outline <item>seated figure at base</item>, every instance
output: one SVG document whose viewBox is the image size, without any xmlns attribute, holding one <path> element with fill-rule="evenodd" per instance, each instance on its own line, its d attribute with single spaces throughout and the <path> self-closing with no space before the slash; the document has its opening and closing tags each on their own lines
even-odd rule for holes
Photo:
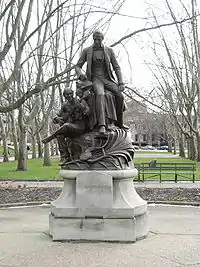
<svg viewBox="0 0 200 267">
<path fill-rule="evenodd" d="M 42 140 L 43 143 L 47 143 L 56 138 L 57 138 L 58 143 L 61 156 L 61 159 L 65 161 L 70 161 L 71 157 L 70 152 L 67 146 L 66 138 L 70 139 L 78 136 L 82 134 L 86 131 L 87 127 L 87 117 L 90 111 L 86 101 L 80 101 L 75 98 L 74 98 L 72 89 L 68 88 L 66 88 L 63 94 L 66 100 L 66 101 L 62 106 L 60 111 L 57 117 L 54 118 L 54 122 L 60 124 L 61 126 L 59 129 L 52 134 Z"/>
</svg>

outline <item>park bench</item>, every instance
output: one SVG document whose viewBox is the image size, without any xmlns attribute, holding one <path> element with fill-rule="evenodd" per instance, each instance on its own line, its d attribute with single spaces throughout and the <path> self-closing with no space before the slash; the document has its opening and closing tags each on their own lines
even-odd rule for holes
<svg viewBox="0 0 200 267">
<path fill-rule="evenodd" d="M 176 163 L 159 163 L 155 160 L 152 161 L 148 163 L 146 163 L 134 164 L 136 169 L 138 170 L 138 181 L 144 181 L 147 177 L 148 179 L 158 176 L 160 181 L 169 181 L 165 179 L 163 180 L 162 177 L 164 175 L 173 175 L 174 177 L 174 181 L 177 182 L 179 177 L 181 177 L 181 179 L 179 179 L 179 181 L 186 181 L 191 175 L 192 179 L 192 183 L 193 182 L 195 181 L 196 163 L 180 163 L 182 162 Z"/>
</svg>

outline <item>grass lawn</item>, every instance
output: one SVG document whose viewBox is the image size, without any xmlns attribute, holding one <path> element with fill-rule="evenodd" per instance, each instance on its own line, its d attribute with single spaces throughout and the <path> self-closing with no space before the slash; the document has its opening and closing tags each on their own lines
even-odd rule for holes
<svg viewBox="0 0 200 267">
<path fill-rule="evenodd" d="M 52 158 L 51 160 L 52 162 L 52 166 L 44 167 L 43 164 L 43 159 L 29 159 L 27 164 L 28 170 L 26 171 L 16 171 L 17 163 L 18 162 L 14 161 L 7 163 L 0 163 L 0 180 L 3 179 L 9 179 L 32 180 L 42 180 L 40 179 L 49 180 L 55 180 L 59 179 L 59 172 L 60 168 L 58 164 L 59 163 L 59 159 Z M 181 158 L 157 158 L 157 162 L 166 162 L 170 163 L 187 162 L 193 162 L 189 160 Z M 152 159 L 150 158 L 135 158 L 133 163 L 141 163 L 150 162 Z M 199 162 L 197 163 L 196 164 L 197 168 L 195 180 L 200 180 L 200 162 Z M 174 175 L 164 175 L 163 174 L 162 179 L 167 180 L 174 180 Z M 159 180 L 159 176 L 149 177 L 144 176 L 146 181 L 146 179 L 155 180 Z M 187 178 L 191 179 L 191 176 Z M 156 159 L 155 156 L 153 159 Z M 178 177 L 179 181 L 180 177 Z"/>
<path fill-rule="evenodd" d="M 31 180 L 38 180 L 42 179 L 49 180 L 54 180 L 59 179 L 59 172 L 60 168 L 59 163 L 59 159 L 52 158 L 54 159 L 50 160 L 52 161 L 52 166 L 43 166 L 43 159 L 29 159 L 27 163 L 27 166 L 28 170 L 26 171 L 16 171 L 17 163 L 18 162 L 14 161 L 6 163 L 0 163 L 0 179 L 10 179 Z"/>
<path fill-rule="evenodd" d="M 158 150 L 135 150 L 134 154 L 135 153 L 136 154 L 154 154 L 158 153 L 159 154 L 173 154 L 166 151 Z"/>
</svg>

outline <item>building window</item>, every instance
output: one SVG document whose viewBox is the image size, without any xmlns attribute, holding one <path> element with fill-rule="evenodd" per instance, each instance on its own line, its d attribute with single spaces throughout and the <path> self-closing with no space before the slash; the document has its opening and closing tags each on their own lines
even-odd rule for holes
<svg viewBox="0 0 200 267">
<path fill-rule="evenodd" d="M 135 134 L 135 140 L 137 143 L 138 139 L 138 134 Z"/>
<path fill-rule="evenodd" d="M 147 141 L 147 135 L 145 134 L 143 134 L 143 141 Z"/>
</svg>

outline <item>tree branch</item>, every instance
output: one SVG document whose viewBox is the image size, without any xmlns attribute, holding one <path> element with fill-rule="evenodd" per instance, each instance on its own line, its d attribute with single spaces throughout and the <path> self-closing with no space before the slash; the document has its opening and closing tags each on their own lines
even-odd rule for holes
<svg viewBox="0 0 200 267">
<path fill-rule="evenodd" d="M 170 26 L 174 25 L 181 24 L 190 20 L 194 18 L 193 15 L 192 17 L 186 18 L 179 21 L 175 21 L 168 23 L 158 25 L 150 27 L 143 28 L 135 31 L 129 34 L 124 36 L 117 41 L 110 45 L 110 47 L 113 47 L 119 44 L 125 40 L 128 39 L 137 34 L 140 33 L 152 30 L 158 29 L 163 27 Z M 200 14 L 197 14 L 196 17 L 200 16 Z"/>
</svg>

